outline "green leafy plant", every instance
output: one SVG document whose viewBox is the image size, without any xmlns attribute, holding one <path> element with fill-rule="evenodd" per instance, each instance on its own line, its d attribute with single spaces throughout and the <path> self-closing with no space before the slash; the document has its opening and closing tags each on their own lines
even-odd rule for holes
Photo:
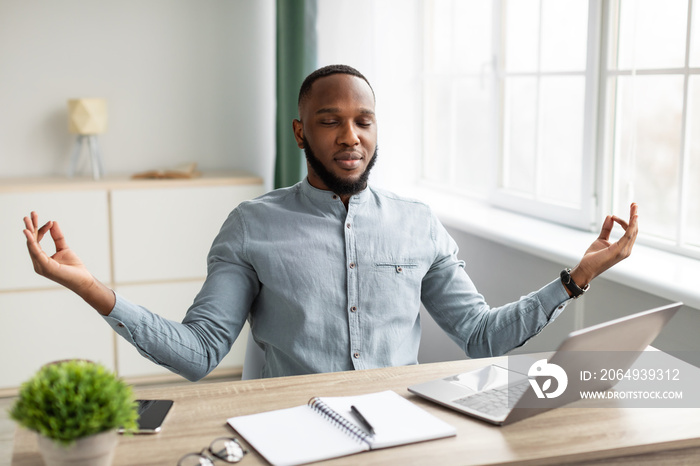
<svg viewBox="0 0 700 466">
<path fill-rule="evenodd" d="M 67 360 L 43 366 L 32 378 L 22 384 L 18 398 L 10 410 L 10 417 L 24 427 L 37 432 L 63 445 L 69 445 L 77 439 L 121 427 L 127 432 L 136 430 L 138 414 L 137 407 L 131 387 L 103 366 L 92 362 L 80 360 Z"/>
</svg>

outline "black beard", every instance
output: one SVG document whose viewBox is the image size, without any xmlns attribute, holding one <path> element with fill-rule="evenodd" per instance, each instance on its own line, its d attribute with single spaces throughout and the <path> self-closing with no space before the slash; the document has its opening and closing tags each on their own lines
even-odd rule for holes
<svg viewBox="0 0 700 466">
<path fill-rule="evenodd" d="M 315 155 L 308 142 L 304 136 L 303 142 L 306 159 L 313 170 L 329 190 L 340 196 L 350 195 L 354 195 L 365 189 L 370 172 L 376 162 L 378 154 L 378 146 L 375 146 L 375 151 L 365 170 L 356 181 L 347 181 L 331 173 Z"/>
</svg>

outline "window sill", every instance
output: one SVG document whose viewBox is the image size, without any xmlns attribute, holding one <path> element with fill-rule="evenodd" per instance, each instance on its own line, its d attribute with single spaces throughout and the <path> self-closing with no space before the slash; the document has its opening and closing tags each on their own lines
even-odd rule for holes
<svg viewBox="0 0 700 466">
<path fill-rule="evenodd" d="M 596 238 L 598 234 L 574 229 L 495 208 L 453 195 L 425 188 L 418 188 L 411 191 L 411 196 L 429 204 L 444 225 L 557 263 L 575 265 L 588 247 Z M 605 279 L 673 301 L 682 301 L 689 307 L 700 310 L 700 288 L 697 283 L 700 272 L 700 260 L 669 253 L 636 243 L 630 257 L 602 274 Z M 613 230 L 613 241 L 622 235 L 619 227 Z"/>
</svg>

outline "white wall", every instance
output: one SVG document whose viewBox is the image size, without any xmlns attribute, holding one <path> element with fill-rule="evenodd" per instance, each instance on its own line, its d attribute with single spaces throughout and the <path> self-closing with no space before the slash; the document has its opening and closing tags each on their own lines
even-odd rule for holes
<svg viewBox="0 0 700 466">
<path fill-rule="evenodd" d="M 67 130 L 66 100 L 75 97 L 103 97 L 109 101 L 109 130 L 100 139 L 107 173 L 126 173 L 196 161 L 202 169 L 243 168 L 271 180 L 274 157 L 274 38 L 274 0 L 101 0 L 3 0 L 0 6 L 0 177 L 62 174 L 66 170 L 74 138 Z"/>
</svg>

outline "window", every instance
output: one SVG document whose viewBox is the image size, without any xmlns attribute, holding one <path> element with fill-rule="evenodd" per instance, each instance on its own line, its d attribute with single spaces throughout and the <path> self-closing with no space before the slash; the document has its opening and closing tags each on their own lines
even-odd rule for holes
<svg viewBox="0 0 700 466">
<path fill-rule="evenodd" d="M 492 157 L 497 152 L 498 142 L 496 130 L 498 110 L 497 105 L 497 85 L 494 59 L 494 1 L 469 1 L 437 0 L 425 2 L 425 45 L 423 91 L 423 176 L 425 180 L 438 186 L 448 186 L 464 194 L 483 199 L 488 197 L 494 175 Z"/>
<path fill-rule="evenodd" d="M 644 226 L 639 241 L 700 258 L 700 90 L 700 7 L 695 9 L 693 0 L 424 0 L 423 109 L 423 182 L 523 213 L 585 229 L 597 228 L 603 214 L 612 211 L 625 216 L 631 201 L 640 203 Z"/>
<path fill-rule="evenodd" d="M 441 184 L 448 179 L 454 189 L 506 208 L 589 229 L 593 223 L 594 114 L 597 49 L 588 32 L 598 26 L 599 16 L 587 0 L 508 0 L 487 2 L 482 0 L 434 0 L 426 2 L 426 38 L 424 103 L 425 115 L 424 177 L 427 181 Z"/>
</svg>

